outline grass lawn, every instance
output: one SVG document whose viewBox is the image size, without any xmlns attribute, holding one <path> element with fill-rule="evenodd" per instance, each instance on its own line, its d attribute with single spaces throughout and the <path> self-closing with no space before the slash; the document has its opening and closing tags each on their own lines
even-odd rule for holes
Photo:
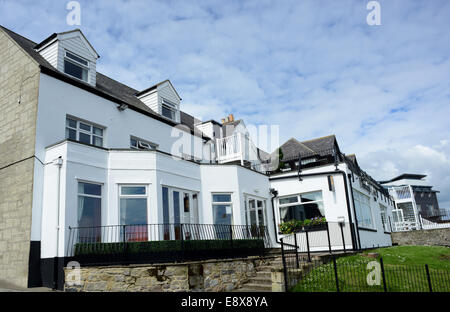
<svg viewBox="0 0 450 312">
<path fill-rule="evenodd" d="M 429 265 L 430 278 L 433 291 L 441 291 L 450 292 L 450 248 L 429 246 L 395 246 L 397 247 L 382 248 L 366 251 L 361 254 L 352 255 L 336 258 L 339 291 L 384 291 L 382 277 L 380 273 L 379 285 L 368 285 L 368 274 L 374 281 L 374 267 L 368 267 L 369 262 L 376 260 L 379 264 L 379 260 L 362 256 L 368 253 L 378 253 L 383 259 L 387 291 L 399 291 L 408 292 L 429 291 L 428 279 L 426 273 L 425 264 Z M 334 267 L 332 262 L 316 267 L 300 279 L 292 291 L 337 291 Z"/>
</svg>

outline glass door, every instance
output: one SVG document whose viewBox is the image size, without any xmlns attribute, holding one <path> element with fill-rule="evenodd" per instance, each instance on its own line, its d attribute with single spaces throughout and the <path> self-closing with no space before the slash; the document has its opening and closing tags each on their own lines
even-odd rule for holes
<svg viewBox="0 0 450 312">
<path fill-rule="evenodd" d="M 189 239 L 194 236 L 194 226 L 191 224 L 198 224 L 199 220 L 198 209 L 198 193 L 190 191 L 166 187 L 162 187 L 163 211 L 163 232 L 164 240 L 180 240 L 183 233 L 183 239 Z"/>
<path fill-rule="evenodd" d="M 148 237 L 147 202 L 147 187 L 145 186 L 125 185 L 120 187 L 120 224 L 124 225 L 125 233 L 121 233 L 126 241 L 147 241 Z"/>
<path fill-rule="evenodd" d="M 265 200 L 255 198 L 250 196 L 246 198 L 245 208 L 246 206 L 245 217 L 247 226 L 251 226 L 250 232 L 251 236 L 260 236 L 261 232 L 266 224 L 266 213 L 265 208 L 266 204 Z M 259 229 L 261 231 L 258 231 L 258 227 Z"/>
</svg>

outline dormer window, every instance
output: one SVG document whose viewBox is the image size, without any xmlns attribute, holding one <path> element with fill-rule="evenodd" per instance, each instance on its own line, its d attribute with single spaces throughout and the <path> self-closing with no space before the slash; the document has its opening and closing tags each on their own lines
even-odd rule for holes
<svg viewBox="0 0 450 312">
<path fill-rule="evenodd" d="M 176 121 L 176 105 L 170 102 L 165 99 L 162 99 L 161 115 L 174 121 Z"/>
<path fill-rule="evenodd" d="M 67 51 L 65 52 L 64 65 L 64 71 L 65 73 L 83 81 L 88 82 L 88 80 L 89 62 L 86 60 L 71 53 Z"/>
</svg>

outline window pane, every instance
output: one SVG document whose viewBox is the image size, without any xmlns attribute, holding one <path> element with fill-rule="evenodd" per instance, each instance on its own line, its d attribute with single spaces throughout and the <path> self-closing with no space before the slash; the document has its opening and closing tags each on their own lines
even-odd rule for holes
<svg viewBox="0 0 450 312">
<path fill-rule="evenodd" d="M 162 108 L 162 115 L 165 117 L 172 119 L 174 119 L 174 112 L 170 109 L 163 105 Z"/>
<path fill-rule="evenodd" d="M 78 196 L 78 226 L 83 227 L 87 227 L 100 226 L 101 198 L 95 198 L 82 196 Z"/>
<path fill-rule="evenodd" d="M 66 118 L 66 126 L 73 128 L 75 128 L 76 130 L 77 123 L 76 121 L 69 118 Z"/>
<path fill-rule="evenodd" d="M 80 129 L 85 130 L 91 132 L 91 125 L 90 125 L 80 122 Z"/>
<path fill-rule="evenodd" d="M 231 224 L 231 205 L 213 205 L 214 224 L 227 224 L 227 225 Z"/>
<path fill-rule="evenodd" d="M 213 202 L 231 202 L 231 194 L 213 194 Z"/>
<path fill-rule="evenodd" d="M 322 204 L 320 201 L 319 203 L 299 205 L 292 206 L 286 207 L 280 207 L 280 213 L 281 221 L 284 222 L 292 220 L 298 220 L 302 221 L 306 219 L 309 219 L 317 217 L 324 217 Z"/>
<path fill-rule="evenodd" d="M 320 191 L 316 191 L 318 192 L 313 192 L 301 194 L 301 201 L 304 202 L 317 201 L 321 201 L 322 199 L 322 192 Z"/>
<path fill-rule="evenodd" d="M 67 57 L 72 59 L 78 62 L 87 66 L 88 64 L 89 63 L 85 60 L 71 53 L 67 52 L 66 51 L 66 55 Z"/>
<path fill-rule="evenodd" d="M 173 191 L 173 200 L 174 218 L 174 222 L 175 224 L 180 223 L 180 199 L 179 192 L 175 191 Z"/>
<path fill-rule="evenodd" d="M 120 202 L 121 224 L 127 225 L 147 224 L 147 198 L 120 198 Z"/>
<path fill-rule="evenodd" d="M 98 127 L 93 127 L 94 131 L 93 131 L 95 135 L 102 136 L 103 136 L 103 129 L 97 128 Z"/>
<path fill-rule="evenodd" d="M 136 147 L 138 147 L 137 144 L 137 140 L 133 139 L 130 139 L 130 147 L 138 148 Z"/>
<path fill-rule="evenodd" d="M 294 203 L 298 202 L 298 197 L 296 196 L 291 196 L 293 197 L 281 198 L 279 200 L 280 205 L 285 204 Z"/>
<path fill-rule="evenodd" d="M 184 193 L 183 203 L 184 205 L 184 212 L 186 213 L 190 212 L 189 198 L 189 194 L 188 193 Z"/>
<path fill-rule="evenodd" d="M 86 79 L 86 73 L 82 73 L 85 72 L 87 71 L 80 66 L 73 64 L 73 63 L 66 60 L 64 62 L 64 71 L 65 73 L 70 75 L 81 80 Z"/>
<path fill-rule="evenodd" d="M 66 138 L 69 139 L 76 140 L 76 130 L 71 129 L 67 128 L 66 129 Z"/>
<path fill-rule="evenodd" d="M 90 144 L 91 144 L 91 136 L 87 134 L 83 133 L 80 132 L 79 135 L 79 141 L 83 143 Z"/>
<path fill-rule="evenodd" d="M 103 139 L 99 137 L 94 136 L 93 139 L 94 140 L 93 144 L 97 146 L 102 147 L 103 145 Z"/>
<path fill-rule="evenodd" d="M 101 196 L 101 185 L 88 183 L 79 182 L 78 185 L 78 192 L 79 194 L 94 195 Z"/>
<path fill-rule="evenodd" d="M 146 187 L 142 186 L 122 186 L 121 189 L 121 194 L 124 195 L 145 195 L 146 193 Z"/>
</svg>

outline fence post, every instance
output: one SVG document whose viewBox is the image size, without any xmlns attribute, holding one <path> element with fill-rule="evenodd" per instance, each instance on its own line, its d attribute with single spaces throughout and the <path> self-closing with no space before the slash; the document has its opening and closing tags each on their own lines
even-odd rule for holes
<svg viewBox="0 0 450 312">
<path fill-rule="evenodd" d="M 230 223 L 229 228 L 230 226 L 229 230 L 230 238 L 230 243 L 232 249 L 233 247 L 233 237 L 232 226 Z"/>
<path fill-rule="evenodd" d="M 329 224 L 327 221 L 326 226 L 327 230 L 327 234 L 329 249 L 329 251 L 330 255 L 332 253 L 331 250 L 331 243 L 329 229 Z"/>
<path fill-rule="evenodd" d="M 384 292 L 387 292 L 387 286 L 386 282 L 384 266 L 382 257 L 380 257 L 380 263 L 382 275 L 383 283 Z"/>
<path fill-rule="evenodd" d="M 338 277 L 337 266 L 335 257 L 333 254 L 333 259 L 334 271 L 335 275 L 336 285 L 337 292 L 339 292 L 339 284 Z"/>
<path fill-rule="evenodd" d="M 126 260 L 127 256 L 126 254 L 127 250 L 126 233 L 126 225 L 124 225 L 123 228 L 123 251 L 124 261 Z"/>
<path fill-rule="evenodd" d="M 184 224 L 180 223 L 180 231 L 181 243 L 182 257 L 183 259 L 181 260 L 184 260 L 185 252 L 184 236 L 183 229 L 183 225 Z"/>
<path fill-rule="evenodd" d="M 309 239 L 308 230 L 305 230 L 307 244 L 307 248 L 308 262 L 311 262 L 310 251 Z"/>
<path fill-rule="evenodd" d="M 425 264 L 425 266 L 427 277 L 428 284 L 430 292 L 432 292 L 432 287 L 430 275 L 429 270 L 429 268 L 427 264 Z"/>
<path fill-rule="evenodd" d="M 340 227 L 342 240 L 343 244 L 343 248 L 345 254 L 346 253 L 346 249 L 344 236 L 343 227 L 344 223 L 342 222 L 339 223 Z"/>
<path fill-rule="evenodd" d="M 288 291 L 288 287 L 287 270 L 286 260 L 285 258 L 284 247 L 283 238 L 280 239 L 281 247 L 282 258 L 283 266 L 284 280 L 285 288 L 286 293 Z"/>
<path fill-rule="evenodd" d="M 296 266 L 298 270 L 299 267 L 299 261 L 298 252 L 297 237 L 295 232 L 294 234 L 295 249 L 296 261 Z"/>
</svg>

